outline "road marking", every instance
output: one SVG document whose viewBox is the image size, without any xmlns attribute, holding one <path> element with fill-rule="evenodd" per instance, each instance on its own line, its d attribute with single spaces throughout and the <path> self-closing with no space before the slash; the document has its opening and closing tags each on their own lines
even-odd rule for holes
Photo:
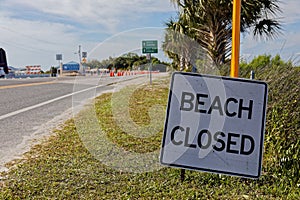
<svg viewBox="0 0 300 200">
<path fill-rule="evenodd" d="M 12 85 L 4 86 L 0 86 L 0 89 L 8 89 L 22 87 L 34 86 L 43 85 L 49 84 L 53 84 L 56 83 L 52 81 L 50 82 L 44 82 L 34 83 L 22 84 Z"/>
<path fill-rule="evenodd" d="M 118 82 L 107 83 L 104 85 L 99 85 L 88 88 L 82 90 L 58 97 L 54 99 L 43 102 L 42 103 L 27 107 L 10 113 L 8 113 L 4 115 L 0 116 L 0 120 L 2 120 L 16 115 L 33 109 L 49 104 L 60 100 L 74 95 L 98 88 L 112 85 L 120 83 L 120 81 L 116 81 Z M 134 77 L 132 78 L 126 79 L 121 82 L 129 81 L 136 78 L 141 78 L 139 77 Z M 52 83 L 51 81 L 50 83 Z"/>
<path fill-rule="evenodd" d="M 54 99 L 43 102 L 38 104 L 21 109 L 4 115 L 0 116 L 0 120 L 2 120 L 13 116 L 30 110 L 46 105 L 63 99 L 71 96 L 74 95 L 94 89 L 104 86 L 108 86 L 106 85 L 101 85 L 92 87 L 79 91 L 75 92 L 65 95 L 62 96 Z"/>
</svg>

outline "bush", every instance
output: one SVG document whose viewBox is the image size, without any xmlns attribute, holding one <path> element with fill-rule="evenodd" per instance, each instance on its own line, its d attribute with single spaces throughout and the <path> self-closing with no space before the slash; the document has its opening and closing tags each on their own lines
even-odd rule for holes
<svg viewBox="0 0 300 200">
<path fill-rule="evenodd" d="M 299 186 L 300 168 L 300 119 L 300 93 L 299 89 L 300 81 L 300 67 L 293 67 L 290 62 L 285 63 L 278 55 L 271 59 L 271 56 L 263 55 L 255 58 L 249 64 L 245 63 L 241 63 L 240 73 L 244 77 L 248 78 L 251 70 L 254 70 L 256 74 L 256 79 L 262 80 L 267 82 L 269 88 L 267 118 L 265 139 L 264 170 L 270 177 L 275 177 L 283 187 L 287 184 L 298 187 Z"/>
</svg>

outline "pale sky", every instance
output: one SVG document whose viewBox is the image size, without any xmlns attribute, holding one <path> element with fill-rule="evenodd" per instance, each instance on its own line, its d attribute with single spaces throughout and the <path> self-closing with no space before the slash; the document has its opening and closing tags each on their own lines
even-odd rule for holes
<svg viewBox="0 0 300 200">
<path fill-rule="evenodd" d="M 16 67 L 23 67 L 27 65 L 41 65 L 44 70 L 48 70 L 50 66 L 57 65 L 55 54 L 63 54 L 63 62 L 78 61 L 78 46 L 82 45 L 82 51 L 88 52 L 88 59 L 103 59 L 109 56 L 118 56 L 132 51 L 140 53 L 141 41 L 151 39 L 163 41 L 163 35 L 164 23 L 173 16 L 176 16 L 176 8 L 171 4 L 169 0 L 117 0 L 87 0 L 83 1 L 71 0 L 33 0 L 29 1 L 19 0 L 0 0 L 0 47 L 5 49 L 7 53 L 8 65 Z M 290 59 L 300 65 L 300 11 L 300 0 L 284 0 L 280 5 L 283 11 L 282 16 L 279 17 L 283 24 L 283 35 L 276 40 L 264 42 L 255 40 L 252 36 L 242 36 L 241 49 L 241 57 L 249 59 L 261 54 L 279 54 L 286 60 Z M 157 57 L 163 57 L 162 51 Z"/>
</svg>

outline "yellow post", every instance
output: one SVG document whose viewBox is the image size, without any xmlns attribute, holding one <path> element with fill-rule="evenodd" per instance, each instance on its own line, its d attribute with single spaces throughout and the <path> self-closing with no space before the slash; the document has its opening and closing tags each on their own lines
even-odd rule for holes
<svg viewBox="0 0 300 200">
<path fill-rule="evenodd" d="M 233 0 L 233 10 L 232 29 L 232 46 L 231 65 L 231 71 L 230 76 L 233 77 L 238 77 L 239 73 L 239 62 L 240 44 L 240 30 L 241 12 L 241 0 Z"/>
</svg>

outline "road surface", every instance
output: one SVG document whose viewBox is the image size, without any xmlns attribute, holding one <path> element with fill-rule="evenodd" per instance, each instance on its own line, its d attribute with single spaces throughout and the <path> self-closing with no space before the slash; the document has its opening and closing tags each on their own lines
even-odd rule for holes
<svg viewBox="0 0 300 200">
<path fill-rule="evenodd" d="M 112 77 L 98 77 L 100 76 L 80 77 L 44 78 L 38 79 L 6 80 L 0 80 L 0 140 L 0 171 L 7 170 L 4 165 L 8 162 L 21 157 L 23 153 L 29 150 L 31 146 L 39 142 L 43 138 L 51 135 L 53 129 L 57 127 L 72 116 L 72 108 L 84 105 L 88 99 L 93 98 L 106 91 L 113 91 L 115 84 L 122 85 L 147 82 L 149 79 L 145 76 Z"/>
</svg>

